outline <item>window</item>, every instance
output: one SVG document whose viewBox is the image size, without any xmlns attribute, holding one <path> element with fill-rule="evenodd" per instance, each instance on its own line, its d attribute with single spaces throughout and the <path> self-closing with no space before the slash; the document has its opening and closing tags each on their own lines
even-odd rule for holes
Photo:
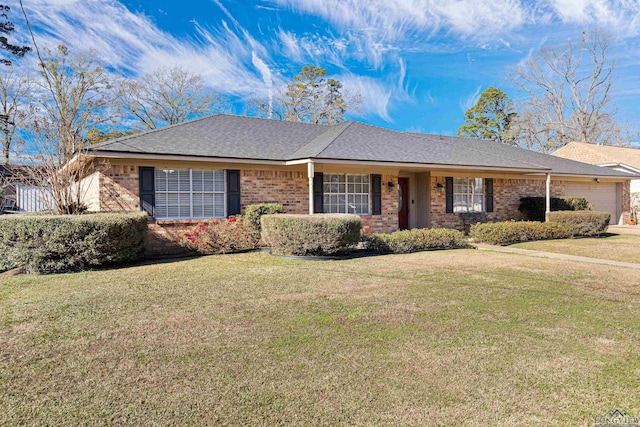
<svg viewBox="0 0 640 427">
<path fill-rule="evenodd" d="M 224 171 L 181 169 L 155 169 L 155 213 L 157 219 L 221 218 L 225 217 L 225 176 Z"/>
<path fill-rule="evenodd" d="M 323 174 L 324 213 L 346 213 L 362 215 L 369 215 L 369 196 L 370 188 L 369 175 Z"/>
<path fill-rule="evenodd" d="M 459 213 L 464 212 L 484 212 L 485 210 L 484 178 L 453 178 L 453 212 Z"/>
</svg>

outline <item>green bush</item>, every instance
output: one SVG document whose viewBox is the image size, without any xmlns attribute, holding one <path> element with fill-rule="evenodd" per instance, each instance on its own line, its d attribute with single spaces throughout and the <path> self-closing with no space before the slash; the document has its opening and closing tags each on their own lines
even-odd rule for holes
<svg viewBox="0 0 640 427">
<path fill-rule="evenodd" d="M 394 253 L 398 254 L 429 250 L 446 249 L 452 249 L 468 247 L 466 240 L 463 233 L 457 230 L 440 228 L 432 229 L 416 229 L 399 231 L 391 233 L 380 233 L 369 236 L 365 236 L 363 239 L 370 249 L 382 253 Z"/>
<path fill-rule="evenodd" d="M 244 220 L 250 225 L 257 231 L 260 232 L 261 230 L 261 218 L 263 215 L 274 214 L 284 214 L 285 210 L 282 204 L 274 203 L 264 203 L 260 204 L 256 204 L 247 206 L 245 210 Z"/>
<path fill-rule="evenodd" d="M 256 248 L 259 238 L 259 233 L 241 217 L 233 217 L 226 220 L 217 220 L 202 222 L 189 231 L 184 234 L 182 238 L 182 244 L 192 250 L 202 254 L 229 253 L 252 249 Z"/>
<path fill-rule="evenodd" d="M 540 222 L 524 222 L 507 221 L 503 222 L 478 224 L 471 226 L 469 235 L 474 241 L 479 242 L 497 245 L 508 245 L 516 243 L 529 241 L 567 238 L 572 236 L 571 232 L 564 225 L 551 222 L 544 223 Z"/>
<path fill-rule="evenodd" d="M 0 269 L 6 269 L 23 266 L 27 272 L 52 273 L 81 270 L 96 266 L 125 262 L 135 259 L 144 249 L 147 226 L 147 215 L 143 212 L 125 212 L 121 213 L 101 213 L 81 215 L 7 215 L 0 218 L 0 253 L 3 254 L 0 263 Z"/>
<path fill-rule="evenodd" d="M 546 201 L 546 197 L 524 197 L 520 199 L 519 211 L 522 212 L 526 220 L 533 221 L 545 221 Z M 551 197 L 550 202 L 550 207 L 551 211 L 567 211 L 590 210 L 592 206 L 586 197 L 568 196 L 564 196 L 562 197 Z"/>
<path fill-rule="evenodd" d="M 548 221 L 560 224 L 568 230 L 572 236 L 592 236 L 599 235 L 606 231 L 610 221 L 611 214 L 607 212 L 587 211 L 572 211 L 550 212 Z"/>
<path fill-rule="evenodd" d="M 360 237 L 361 223 L 360 219 L 357 215 L 334 214 L 297 215 L 282 214 L 278 215 L 262 215 L 262 239 L 271 249 L 273 253 L 284 255 L 314 256 L 331 255 L 347 251 L 351 247 L 358 243 Z"/>
</svg>

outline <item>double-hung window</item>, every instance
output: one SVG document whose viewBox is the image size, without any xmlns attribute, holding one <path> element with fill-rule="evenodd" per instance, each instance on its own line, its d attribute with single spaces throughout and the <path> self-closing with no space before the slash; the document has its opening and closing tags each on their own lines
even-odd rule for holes
<svg viewBox="0 0 640 427">
<path fill-rule="evenodd" d="M 459 213 L 468 212 L 485 212 L 485 193 L 484 178 L 453 178 L 453 212 Z"/>
<path fill-rule="evenodd" d="M 223 170 L 166 169 L 155 168 L 155 215 L 157 219 L 225 218 L 225 174 Z"/>
<path fill-rule="evenodd" d="M 363 215 L 368 215 L 370 212 L 370 180 L 369 175 L 337 174 L 323 174 L 324 213 L 345 213 Z"/>
</svg>

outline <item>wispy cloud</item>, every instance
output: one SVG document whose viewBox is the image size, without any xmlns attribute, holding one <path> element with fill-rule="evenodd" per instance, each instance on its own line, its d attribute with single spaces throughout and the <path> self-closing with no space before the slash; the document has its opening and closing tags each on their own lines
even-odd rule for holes
<svg viewBox="0 0 640 427">
<path fill-rule="evenodd" d="M 383 57 L 386 53 L 395 52 L 400 48 L 426 41 L 437 32 L 454 33 L 461 37 L 477 39 L 487 39 L 521 26 L 526 19 L 527 9 L 517 0 L 451 0 L 446 2 L 435 0 L 414 0 L 410 1 L 390 0 L 271 0 L 276 4 L 298 12 L 318 16 L 332 24 L 351 45 L 351 55 L 362 55 L 377 68 L 384 65 Z"/>
<path fill-rule="evenodd" d="M 276 43 L 273 47 L 282 53 L 282 55 L 298 63 L 306 61 L 310 61 L 314 63 L 331 64 L 344 69 L 343 61 L 352 54 L 349 39 L 342 37 L 338 37 L 308 33 L 300 34 L 284 30 L 280 28 L 277 34 L 278 37 Z"/>
<path fill-rule="evenodd" d="M 365 101 L 358 111 L 354 111 L 352 114 L 357 117 L 368 117 L 374 115 L 378 116 L 388 122 L 393 121 L 389 113 L 391 98 L 392 100 L 392 92 L 385 83 L 370 77 L 360 76 L 352 74 L 347 74 L 336 77 L 342 82 L 344 87 L 348 93 L 359 94 L 363 97 Z"/>
<path fill-rule="evenodd" d="M 460 109 L 464 112 L 465 112 L 476 104 L 480 96 L 482 88 L 481 86 L 478 86 L 476 90 L 468 95 L 468 96 L 462 99 L 460 99 L 459 103 Z"/>
<path fill-rule="evenodd" d="M 626 32 L 631 31 L 636 35 L 640 30 L 640 2 L 632 0 L 628 1 L 594 0 L 550 0 L 549 5 L 563 22 L 567 23 L 588 24 L 594 24 L 602 26 L 606 26 L 615 32 Z"/>
<path fill-rule="evenodd" d="M 132 12 L 118 2 L 107 0 L 84 1 L 80 0 L 27 0 L 24 5 L 36 31 L 38 44 L 52 46 L 62 43 L 75 50 L 94 50 L 108 66 L 132 76 L 143 74 L 162 66 L 182 65 L 189 64 L 189 69 L 202 75 L 212 88 L 222 93 L 241 96 L 266 90 L 261 73 L 253 65 L 253 52 L 265 52 L 264 48 L 257 43 L 253 45 L 242 38 L 246 34 L 234 30 L 224 23 L 216 30 L 207 29 L 194 22 L 194 37 L 181 39 L 161 30 L 146 16 Z"/>
</svg>

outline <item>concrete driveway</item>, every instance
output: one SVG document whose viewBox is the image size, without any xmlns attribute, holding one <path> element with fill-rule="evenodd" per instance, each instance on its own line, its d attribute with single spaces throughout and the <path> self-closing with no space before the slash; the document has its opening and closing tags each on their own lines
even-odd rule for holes
<svg viewBox="0 0 640 427">
<path fill-rule="evenodd" d="M 633 234 L 640 235 L 640 226 L 636 225 L 617 225 L 613 226 L 609 226 L 607 230 L 607 231 L 611 233 L 622 234 Z"/>
</svg>

